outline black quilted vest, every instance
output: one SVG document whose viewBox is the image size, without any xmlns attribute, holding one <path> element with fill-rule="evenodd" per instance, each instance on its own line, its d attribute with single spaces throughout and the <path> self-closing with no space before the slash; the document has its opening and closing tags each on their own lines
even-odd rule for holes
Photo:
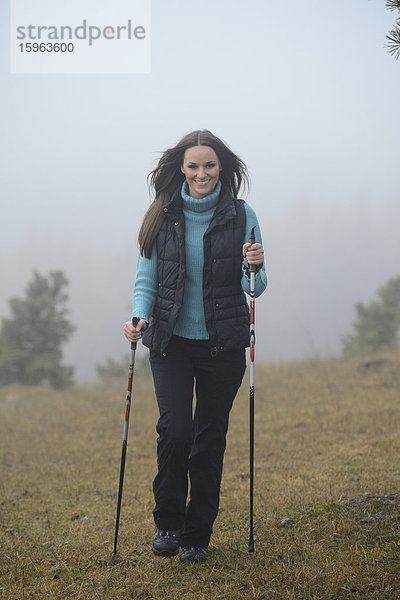
<svg viewBox="0 0 400 600">
<path fill-rule="evenodd" d="M 222 185 L 220 197 L 213 216 L 203 238 L 204 259 L 203 276 L 203 300 L 206 324 L 209 335 L 210 351 L 212 355 L 227 350 L 249 346 L 249 310 L 245 295 L 241 288 L 242 268 L 242 248 L 246 224 L 246 217 L 243 200 L 233 198 L 226 186 Z M 185 223 L 182 208 L 182 197 L 179 189 L 173 195 L 170 202 L 164 207 L 165 218 L 156 239 L 158 263 L 158 290 L 149 325 L 142 338 L 143 344 L 155 351 L 164 354 L 172 335 L 183 300 L 185 277 Z"/>
</svg>

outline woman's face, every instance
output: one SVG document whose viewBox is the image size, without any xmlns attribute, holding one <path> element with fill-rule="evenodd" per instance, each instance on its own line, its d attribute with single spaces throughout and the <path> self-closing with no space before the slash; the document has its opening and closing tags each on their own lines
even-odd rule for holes
<svg viewBox="0 0 400 600">
<path fill-rule="evenodd" d="M 189 187 L 189 196 L 200 199 L 211 193 L 214 189 L 218 181 L 221 167 L 218 157 L 214 150 L 209 146 L 195 146 L 187 149 L 184 155 L 184 159 L 182 164 L 181 169 L 185 176 Z"/>
</svg>

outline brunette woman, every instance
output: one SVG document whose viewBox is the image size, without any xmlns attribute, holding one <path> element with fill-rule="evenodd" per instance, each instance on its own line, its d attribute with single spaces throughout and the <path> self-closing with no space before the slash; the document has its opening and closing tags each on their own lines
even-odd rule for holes
<svg viewBox="0 0 400 600">
<path fill-rule="evenodd" d="M 193 132 L 183 137 L 179 143 L 164 152 L 149 179 L 156 196 L 144 217 L 138 238 L 140 250 L 134 292 L 133 317 L 139 320 L 135 327 L 130 320 L 124 326 L 125 337 L 133 343 L 140 338 L 150 350 L 150 360 L 159 411 L 157 450 L 158 472 L 153 483 L 155 506 L 153 511 L 156 529 L 152 547 L 155 555 L 174 556 L 181 546 L 180 561 L 193 563 L 205 560 L 214 522 L 218 512 L 220 488 L 229 414 L 245 371 L 245 349 L 249 344 L 249 312 L 245 294 L 249 292 L 249 265 L 256 265 L 256 297 L 264 291 L 267 281 L 264 266 L 264 253 L 259 225 L 255 214 L 248 204 L 238 198 L 240 187 L 248 181 L 245 163 L 208 130 Z M 256 243 L 249 245 L 250 231 L 255 226 Z M 193 416 L 192 411 L 194 388 L 196 393 L 196 408 Z"/>
</svg>

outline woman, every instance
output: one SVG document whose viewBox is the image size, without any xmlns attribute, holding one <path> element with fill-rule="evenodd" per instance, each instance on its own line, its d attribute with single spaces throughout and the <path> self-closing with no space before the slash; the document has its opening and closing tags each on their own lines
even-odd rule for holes
<svg viewBox="0 0 400 600">
<path fill-rule="evenodd" d="M 180 561 L 193 563 L 205 560 L 214 522 L 218 512 L 220 485 L 230 409 L 245 372 L 245 349 L 249 344 L 249 311 L 244 292 L 249 293 L 249 265 L 257 265 L 256 297 L 267 288 L 260 231 L 255 212 L 243 201 L 236 198 L 242 183 L 247 181 L 246 165 L 218 138 L 205 129 L 187 134 L 176 146 L 165 151 L 151 175 L 151 183 L 156 196 L 145 215 L 139 234 L 140 251 L 134 292 L 133 311 L 135 326 L 129 320 L 124 327 L 124 334 L 131 343 L 141 339 L 150 350 L 150 361 L 159 410 L 157 450 L 158 472 L 153 483 L 155 501 L 154 516 L 156 531 L 152 547 L 155 554 L 162 556 L 176 556 L 181 545 Z M 254 225 L 256 241 L 252 246 L 248 241 Z M 196 407 L 192 416 L 193 392 L 195 385 Z M 190 480 L 190 499 L 187 505 L 188 475 Z"/>
</svg>

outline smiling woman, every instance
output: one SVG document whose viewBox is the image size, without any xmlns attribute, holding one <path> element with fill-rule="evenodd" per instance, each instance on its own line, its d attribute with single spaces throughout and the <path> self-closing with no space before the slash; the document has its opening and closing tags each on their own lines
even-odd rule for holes
<svg viewBox="0 0 400 600">
<path fill-rule="evenodd" d="M 248 180 L 246 166 L 240 158 L 230 150 L 224 142 L 207 130 L 198 130 L 185 135 L 175 146 L 166 150 L 161 157 L 157 166 L 149 175 L 151 187 L 155 190 L 155 198 L 144 217 L 138 238 L 141 254 L 147 258 L 151 257 L 153 243 L 165 216 L 164 206 L 168 204 L 177 188 L 182 186 L 183 182 L 189 183 L 186 174 L 191 172 L 199 165 L 195 162 L 201 158 L 203 162 L 203 169 L 206 163 L 210 168 L 213 161 L 219 165 L 219 181 L 228 188 L 232 196 L 236 199 L 243 183 L 245 186 Z M 188 156 L 192 158 L 190 169 L 185 170 L 188 162 Z M 209 171 L 205 177 L 199 175 L 198 180 L 209 179 Z M 213 189 L 218 181 L 213 178 L 214 186 L 208 189 Z M 200 184 L 199 189 L 203 194 L 204 190 Z"/>
<path fill-rule="evenodd" d="M 146 214 L 139 235 L 140 254 L 135 285 L 133 314 L 135 325 L 130 321 L 125 324 L 124 333 L 129 342 L 137 342 L 143 336 L 143 344 L 150 349 L 150 360 L 159 410 L 157 454 L 158 471 L 153 484 L 155 507 L 153 511 L 156 529 L 152 550 L 158 556 L 174 556 L 182 546 L 180 561 L 192 563 L 205 561 L 213 524 L 218 512 L 220 485 L 230 410 L 245 371 L 245 348 L 249 346 L 250 318 L 245 292 L 250 293 L 249 265 L 256 267 L 256 295 L 262 294 L 267 284 L 263 261 L 264 254 L 258 222 L 254 212 L 238 195 L 242 182 L 247 180 L 245 164 L 218 138 L 206 130 L 189 133 L 175 146 L 165 151 L 151 175 L 151 182 L 155 190 L 155 199 Z M 248 242 L 253 228 L 258 232 L 254 243 Z M 192 410 L 194 385 L 196 390 L 196 410 Z M 190 479 L 190 498 L 187 505 L 188 475 Z"/>
</svg>

